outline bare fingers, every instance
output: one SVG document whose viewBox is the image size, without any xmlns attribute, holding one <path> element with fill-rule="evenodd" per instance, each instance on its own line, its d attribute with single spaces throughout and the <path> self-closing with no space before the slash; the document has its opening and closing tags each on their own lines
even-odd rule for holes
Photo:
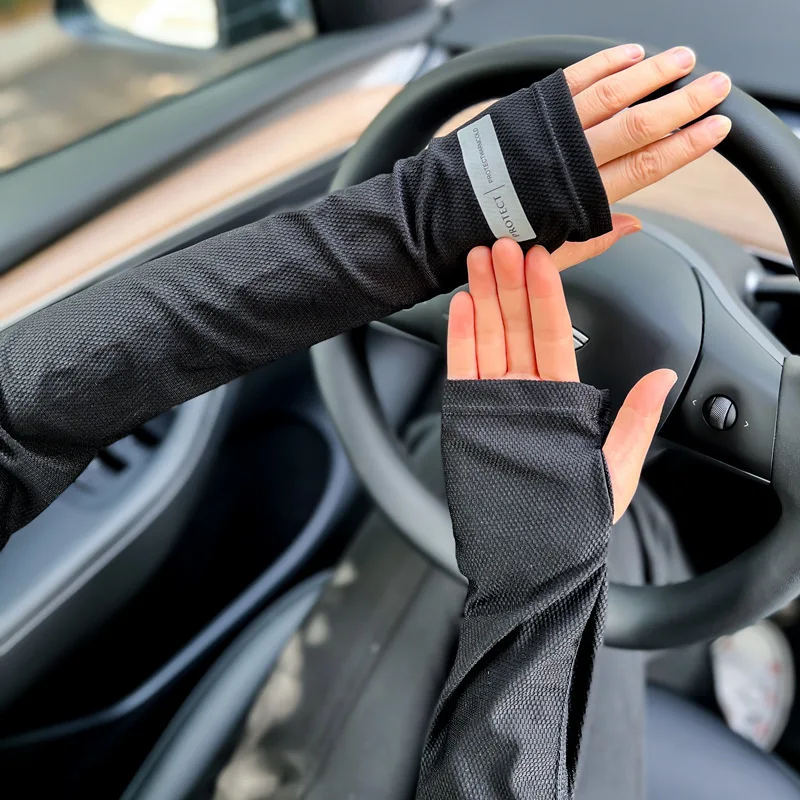
<svg viewBox="0 0 800 800">
<path fill-rule="evenodd" d="M 633 193 L 660 180 L 671 173 L 690 163 L 714 148 L 726 137 L 731 127 L 731 122 L 726 116 L 716 115 L 697 122 L 686 128 L 636 151 L 602 166 L 600 172 L 609 202 L 613 204 Z"/>
<path fill-rule="evenodd" d="M 628 109 L 588 130 L 586 134 L 596 162 L 600 166 L 633 152 L 663 138 L 677 129 L 681 128 L 709 111 L 725 99 L 731 90 L 731 79 L 724 73 L 716 72 L 699 78 L 688 85 L 655 100 Z"/>
<path fill-rule="evenodd" d="M 452 379 L 487 378 L 545 379 L 559 381 L 579 381 L 571 324 L 557 263 L 543 247 L 533 247 L 525 257 L 518 243 L 508 238 L 496 241 L 491 251 L 486 247 L 473 248 L 468 257 L 469 293 L 459 292 L 451 301 L 448 332 L 448 377 Z"/>
<path fill-rule="evenodd" d="M 691 49 L 684 47 L 677 47 L 652 57 L 619 72 L 599 80 L 574 96 L 575 106 L 584 129 L 588 129 L 612 117 L 619 112 L 657 90 L 689 74 L 694 67 L 697 58 Z"/>
<path fill-rule="evenodd" d="M 564 381 L 579 381 L 578 370 L 573 341 L 571 321 L 558 268 L 552 257 L 545 248 L 537 246 L 530 249 L 525 259 L 526 278 L 538 373 L 541 380 Z"/>
<path fill-rule="evenodd" d="M 449 309 L 447 346 L 447 368 L 448 378 L 454 380 L 475 379 L 479 378 L 477 362 L 474 308 L 472 298 L 468 292 L 459 292 L 452 298 Z"/>
<path fill-rule="evenodd" d="M 503 323 L 506 345 L 507 377 L 528 378 L 536 376 L 537 370 L 525 272 L 525 258 L 519 245 L 511 239 L 505 238 L 497 241 L 492 248 L 492 256 Z"/>
<path fill-rule="evenodd" d="M 509 238 L 496 241 L 491 251 L 484 247 L 474 248 L 467 257 L 469 288 L 473 310 L 475 349 L 477 377 L 487 379 L 510 378 L 535 378 L 536 366 L 522 251 L 518 244 Z M 458 299 L 459 307 L 455 309 L 460 324 L 463 300 Z M 467 359 L 466 346 L 456 345 L 460 352 L 464 352 L 463 361 Z"/>
<path fill-rule="evenodd" d="M 627 46 L 604 51 L 577 64 L 568 79 L 578 113 L 610 201 L 615 202 L 657 181 L 703 155 L 720 143 L 731 129 L 727 118 L 716 116 L 690 124 L 713 109 L 726 98 L 731 89 L 730 79 L 723 73 L 713 73 L 699 78 L 686 86 L 653 100 L 636 105 L 639 101 L 690 73 L 697 62 L 693 51 L 685 47 L 677 47 L 644 60 L 635 60 L 631 49 L 629 66 L 623 66 Z"/>
<path fill-rule="evenodd" d="M 645 54 L 643 47 L 637 44 L 627 44 L 607 49 L 588 57 L 564 70 L 564 74 L 573 97 L 587 89 L 601 79 L 617 73 L 642 60 Z"/>
<path fill-rule="evenodd" d="M 507 369 L 505 335 L 502 316 L 498 296 L 491 251 L 486 247 L 476 247 L 468 253 L 467 262 L 469 288 L 474 308 L 477 363 L 479 377 L 489 379 L 504 377 Z"/>
</svg>

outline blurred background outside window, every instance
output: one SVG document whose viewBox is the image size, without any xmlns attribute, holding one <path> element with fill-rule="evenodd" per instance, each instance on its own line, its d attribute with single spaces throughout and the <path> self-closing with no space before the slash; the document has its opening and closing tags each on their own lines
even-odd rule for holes
<svg viewBox="0 0 800 800">
<path fill-rule="evenodd" d="M 261 34 L 229 50 L 215 49 L 218 43 L 217 0 L 89 0 L 87 4 L 113 35 L 115 29 L 141 38 L 141 44 L 123 48 L 79 39 L 65 31 L 56 21 L 52 0 L 0 0 L 0 173 L 47 154 L 160 103 L 189 92 L 224 75 L 313 38 L 315 31 L 309 0 L 264 0 L 271 12 Z"/>
</svg>

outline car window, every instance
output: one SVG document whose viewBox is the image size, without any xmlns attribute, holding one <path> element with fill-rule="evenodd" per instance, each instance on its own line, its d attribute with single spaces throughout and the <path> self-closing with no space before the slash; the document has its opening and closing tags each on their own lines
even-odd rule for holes
<svg viewBox="0 0 800 800">
<path fill-rule="evenodd" d="M 261 21 L 258 35 L 236 46 L 220 47 L 215 0 L 85 0 L 88 11 L 101 21 L 108 37 L 78 38 L 59 24 L 51 0 L 0 0 L 0 173 L 13 169 L 32 159 L 46 155 L 153 106 L 170 101 L 238 69 L 302 43 L 316 34 L 309 0 L 274 0 L 275 15 Z"/>
</svg>

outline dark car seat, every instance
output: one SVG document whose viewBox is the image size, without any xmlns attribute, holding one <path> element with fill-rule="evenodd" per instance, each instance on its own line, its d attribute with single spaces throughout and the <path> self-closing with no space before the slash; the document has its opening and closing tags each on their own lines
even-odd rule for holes
<svg viewBox="0 0 800 800">
<path fill-rule="evenodd" d="M 413 797 L 418 762 L 428 718 L 451 658 L 464 589 L 434 568 L 395 535 L 376 536 L 369 524 L 332 578 L 316 577 L 305 582 L 263 614 L 236 640 L 186 702 L 131 785 L 123 800 L 193 799 L 251 800 L 251 794 L 237 795 L 239 785 L 258 783 L 258 775 L 237 775 L 239 768 L 259 770 L 288 796 L 307 799 L 408 800 Z M 666 691 L 649 688 L 647 701 L 646 768 L 648 800 L 750 800 L 759 797 L 781 800 L 800 797 L 800 781 L 783 763 L 739 738 L 712 714 Z M 238 742 L 237 766 L 227 768 L 215 795 L 215 783 Z M 257 797 L 273 796 L 265 788 Z"/>
</svg>

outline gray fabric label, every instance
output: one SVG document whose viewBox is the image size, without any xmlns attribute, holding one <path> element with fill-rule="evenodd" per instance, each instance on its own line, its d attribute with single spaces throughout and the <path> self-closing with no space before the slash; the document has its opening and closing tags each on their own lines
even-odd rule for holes
<svg viewBox="0 0 800 800">
<path fill-rule="evenodd" d="M 486 115 L 458 131 L 458 137 L 465 165 L 471 184 L 486 220 L 496 238 L 511 237 L 518 241 L 535 239 L 536 235 L 525 213 L 511 180 L 490 115 Z"/>
</svg>

